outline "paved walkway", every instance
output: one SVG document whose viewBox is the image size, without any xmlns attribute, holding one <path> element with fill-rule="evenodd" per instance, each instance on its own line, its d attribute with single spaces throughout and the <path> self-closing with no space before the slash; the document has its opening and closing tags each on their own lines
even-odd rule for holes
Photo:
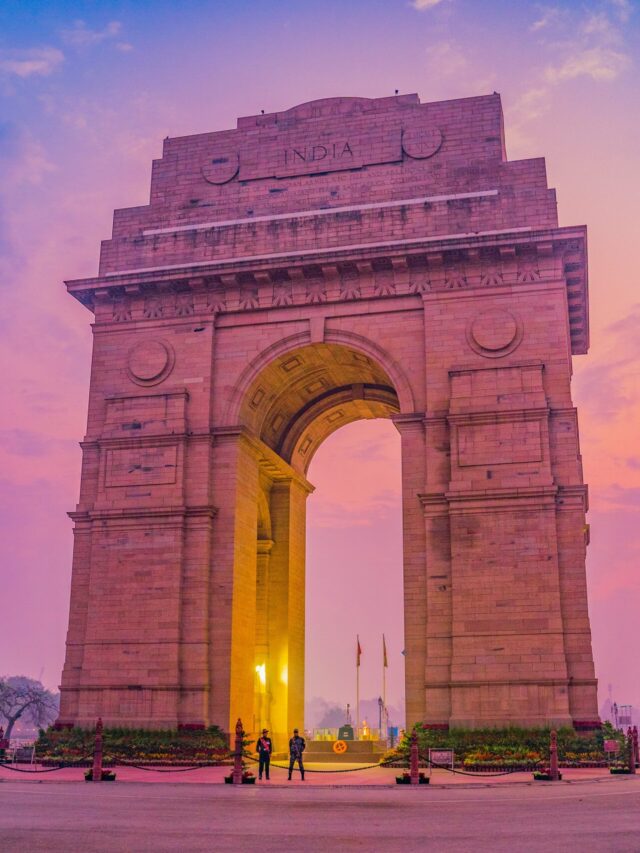
<svg viewBox="0 0 640 853">
<path fill-rule="evenodd" d="M 304 786 L 395 786 L 395 777 L 404 771 L 391 768 L 358 769 L 368 765 L 334 764 L 308 764 Z M 166 769 L 145 770 L 118 765 L 115 770 L 118 782 L 177 783 L 223 783 L 224 779 L 232 770 L 228 767 L 209 767 L 181 772 L 170 772 Z M 521 772 L 504 775 L 476 774 L 469 776 L 440 769 L 432 771 L 431 785 L 439 786 L 464 785 L 479 786 L 512 784 L 516 782 L 533 784 L 532 772 Z M 48 773 L 29 773 L 23 765 L 24 772 L 16 772 L 0 766 L 0 781 L 37 781 L 54 782 L 83 781 L 85 768 L 67 768 Z M 606 769 L 600 768 L 562 770 L 563 781 L 569 782 L 607 779 L 612 778 Z M 273 787 L 280 785 L 290 786 L 300 783 L 299 773 L 295 769 L 293 782 L 287 782 L 287 769 L 273 765 L 269 784 L 264 780 L 255 784 Z M 249 767 L 257 776 L 257 766 L 249 761 Z"/>
<path fill-rule="evenodd" d="M 507 784 L 440 787 L 393 786 L 336 788 L 303 784 L 247 786 L 163 783 L 143 784 L 121 781 L 113 784 L 0 782 L 0 847 L 4 853 L 97 853 L 119 851 L 166 853 L 177 851 L 235 851 L 334 853 L 391 851 L 401 853 L 429 850 L 448 853 L 533 853 L 574 850 L 584 853 L 636 853 L 640 848 L 640 776 L 570 783 Z"/>
</svg>

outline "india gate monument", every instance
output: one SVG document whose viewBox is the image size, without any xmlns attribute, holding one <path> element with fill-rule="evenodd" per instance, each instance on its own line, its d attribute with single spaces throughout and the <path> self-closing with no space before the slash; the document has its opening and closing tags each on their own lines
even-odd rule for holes
<svg viewBox="0 0 640 853">
<path fill-rule="evenodd" d="M 555 191 L 547 186 L 544 158 L 507 161 L 500 96 L 494 95 L 422 104 L 416 94 L 374 99 L 338 97 L 238 119 L 236 129 L 165 139 L 162 157 L 153 162 L 149 205 L 115 211 L 112 237 L 102 243 L 98 277 L 67 282 L 69 292 L 94 314 L 94 347 L 79 504 L 73 513 L 75 544 L 66 661 L 62 678 L 60 723 L 92 727 L 100 714 L 107 726 L 232 728 L 239 716 L 251 732 L 266 726 L 281 743 L 293 726 L 303 727 L 304 675 L 305 502 L 313 487 L 305 475 L 316 450 L 331 433 L 355 419 L 391 418 L 401 436 L 407 726 L 420 722 L 435 727 L 598 725 L 585 572 L 587 490 L 583 482 L 577 419 L 571 396 L 572 357 L 588 348 L 586 227 L 559 227 Z"/>
</svg>

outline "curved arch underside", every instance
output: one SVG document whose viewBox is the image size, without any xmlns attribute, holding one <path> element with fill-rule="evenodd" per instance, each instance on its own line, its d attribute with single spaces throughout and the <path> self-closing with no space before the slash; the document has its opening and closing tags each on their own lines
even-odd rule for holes
<svg viewBox="0 0 640 853">
<path fill-rule="evenodd" d="M 317 343 L 304 346 L 276 357 L 258 375 L 250 385 L 240 410 L 240 421 L 296 470 L 306 473 L 315 452 L 327 437 L 342 426 L 359 419 L 388 418 L 401 409 L 393 382 L 383 367 L 368 355 L 340 344 Z"/>
</svg>

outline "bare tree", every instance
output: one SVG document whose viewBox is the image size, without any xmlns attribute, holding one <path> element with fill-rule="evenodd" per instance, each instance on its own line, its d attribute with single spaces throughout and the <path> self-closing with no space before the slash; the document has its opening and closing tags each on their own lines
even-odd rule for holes
<svg viewBox="0 0 640 853">
<path fill-rule="evenodd" d="M 16 722 L 22 718 L 36 726 L 40 727 L 48 725 L 56 718 L 58 711 L 58 698 L 43 686 L 41 682 L 22 676 L 0 677 L 0 720 L 6 721 L 5 739 L 9 739 Z"/>
</svg>

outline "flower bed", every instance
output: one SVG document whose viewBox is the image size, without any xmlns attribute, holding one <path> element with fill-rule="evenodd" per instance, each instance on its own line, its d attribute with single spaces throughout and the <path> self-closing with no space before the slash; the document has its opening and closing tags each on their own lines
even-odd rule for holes
<svg viewBox="0 0 640 853">
<path fill-rule="evenodd" d="M 205 730 L 149 730 L 105 728 L 103 732 L 104 765 L 110 765 L 118 762 L 161 766 L 200 766 L 226 764 L 230 761 L 226 735 L 215 726 Z M 90 766 L 96 736 L 93 730 L 75 728 L 59 730 L 51 728 L 46 731 L 41 731 L 36 746 L 37 760 L 47 766 L 79 762 L 79 766 Z"/>
<path fill-rule="evenodd" d="M 499 729 L 435 729 L 425 725 L 417 725 L 416 730 L 419 752 L 422 761 L 426 760 L 429 749 L 453 749 L 455 754 L 455 766 L 469 772 L 503 772 L 507 770 L 530 772 L 541 769 L 549 760 L 550 728 L 527 729 L 514 727 Z M 615 739 L 619 741 L 621 752 L 625 747 L 624 735 L 605 722 L 600 730 L 587 733 L 579 733 L 568 727 L 558 729 L 558 752 L 559 762 L 562 767 L 608 767 L 603 745 L 604 740 Z M 407 767 L 409 762 L 410 733 L 407 733 L 396 749 L 387 752 L 382 760 L 391 762 L 396 766 Z"/>
</svg>

